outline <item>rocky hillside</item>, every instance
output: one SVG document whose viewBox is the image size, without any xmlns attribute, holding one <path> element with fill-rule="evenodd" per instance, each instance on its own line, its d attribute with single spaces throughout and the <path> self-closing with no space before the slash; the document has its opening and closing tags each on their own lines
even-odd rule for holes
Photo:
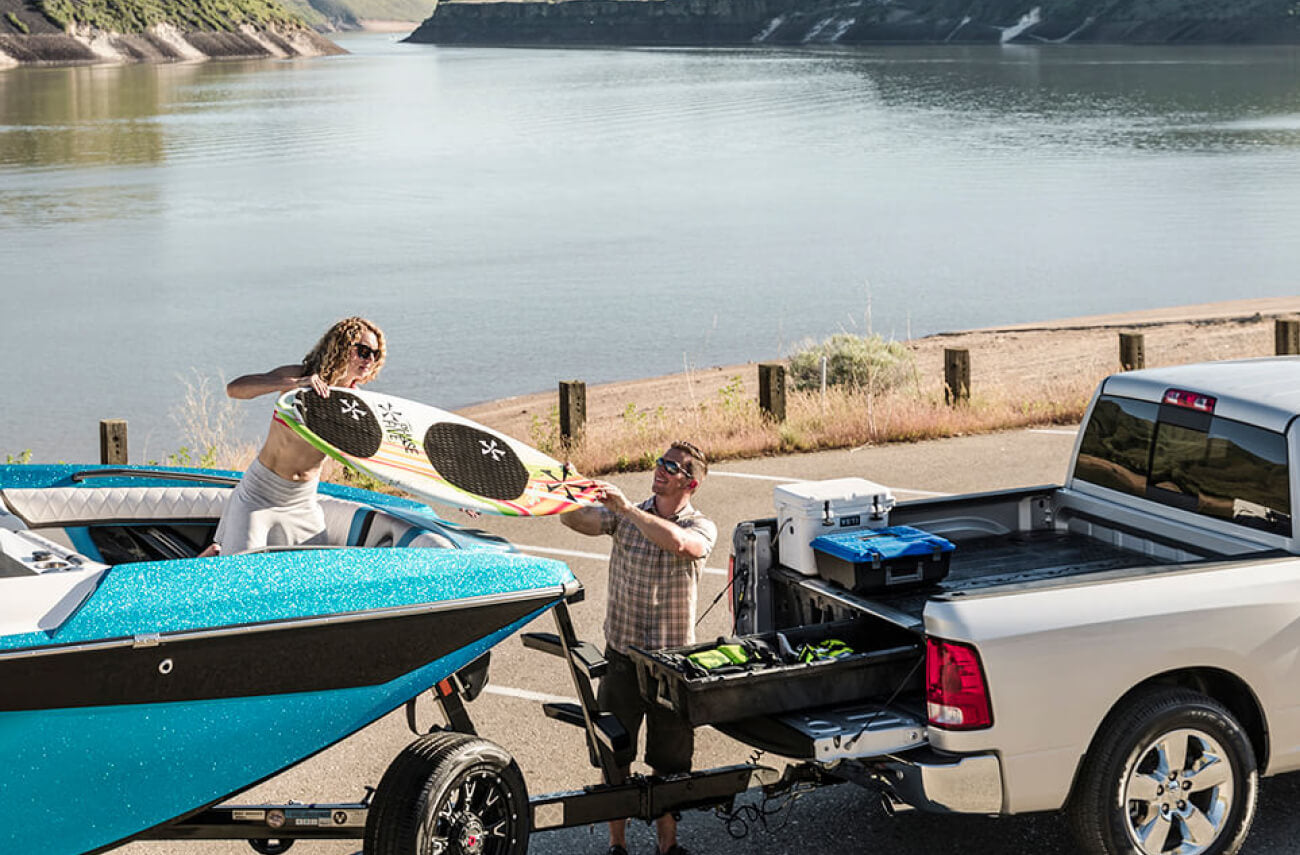
<svg viewBox="0 0 1300 855">
<path fill-rule="evenodd" d="M 1009 43 L 1300 44 L 1300 0 L 560 0 L 523 0 L 519 2 L 474 2 L 441 0 L 433 14 L 408 40 L 432 43 L 664 45 L 954 43 Z"/>
<path fill-rule="evenodd" d="M 0 66 L 19 64 L 84 64 L 106 62 L 158 62 L 212 58 L 249 58 L 307 56 L 342 53 L 342 49 L 308 27 L 301 18 L 274 0 L 0 0 Z"/>
</svg>

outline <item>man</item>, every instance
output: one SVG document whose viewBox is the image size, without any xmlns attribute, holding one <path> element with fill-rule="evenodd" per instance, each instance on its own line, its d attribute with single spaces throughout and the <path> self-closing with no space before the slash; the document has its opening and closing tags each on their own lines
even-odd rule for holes
<svg viewBox="0 0 1300 855">
<path fill-rule="evenodd" d="M 646 720 L 645 762 L 660 775 L 690 771 L 694 745 L 693 728 L 669 712 L 641 701 L 634 667 L 626 654 L 630 645 L 652 650 L 693 644 L 699 576 L 718 536 L 716 526 L 693 507 L 690 501 L 708 471 L 705 454 L 688 442 L 676 442 L 656 461 L 650 498 L 634 506 L 616 486 L 601 482 L 600 506 L 584 508 L 559 516 L 564 525 L 585 535 L 612 535 L 607 613 L 604 628 L 608 669 L 598 691 L 600 707 L 616 715 L 635 744 L 642 719 Z M 665 855 L 687 855 L 676 839 L 676 819 L 670 814 L 656 819 L 658 850 Z M 609 822 L 610 847 L 607 855 L 626 855 L 626 819 Z"/>
<path fill-rule="evenodd" d="M 317 487 L 325 455 L 273 418 L 264 445 L 233 491 L 220 522 L 213 543 L 203 555 L 232 554 L 271 545 L 324 544 L 326 534 L 324 517 L 317 498 Z M 355 388 L 376 378 L 385 358 L 384 335 L 378 326 L 364 318 L 352 317 L 338 321 L 327 331 L 300 363 L 281 366 L 265 373 L 244 375 L 230 382 L 225 389 L 230 398 L 250 399 L 271 393 L 280 394 L 296 388 L 310 388 L 327 397 L 330 386 Z"/>
</svg>

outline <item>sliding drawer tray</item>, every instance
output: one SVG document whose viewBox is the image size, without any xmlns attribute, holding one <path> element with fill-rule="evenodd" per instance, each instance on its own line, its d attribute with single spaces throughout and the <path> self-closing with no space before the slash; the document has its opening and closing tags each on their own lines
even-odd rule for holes
<svg viewBox="0 0 1300 855">
<path fill-rule="evenodd" d="M 854 621 L 808 625 L 754 636 L 741 636 L 683 647 L 648 652 L 633 648 L 630 655 L 636 666 L 641 694 L 645 700 L 673 711 L 695 727 L 837 704 L 887 698 L 906 682 L 921 685 L 923 649 L 914 634 L 882 632 L 880 626 Z M 742 644 L 755 638 L 772 649 L 795 649 L 832 639 L 844 642 L 855 651 L 832 659 L 726 668 L 710 671 L 691 667 L 685 658 L 691 654 L 717 647 L 720 642 Z M 784 645 L 777 640 L 778 635 L 784 636 Z"/>
</svg>

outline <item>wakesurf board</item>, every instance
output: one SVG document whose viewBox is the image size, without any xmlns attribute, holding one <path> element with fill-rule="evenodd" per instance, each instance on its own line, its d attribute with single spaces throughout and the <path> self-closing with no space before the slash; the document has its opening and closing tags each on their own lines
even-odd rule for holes
<svg viewBox="0 0 1300 855">
<path fill-rule="evenodd" d="M 290 391 L 277 399 L 275 418 L 320 451 L 347 466 L 426 500 L 507 516 L 537 516 L 557 514 L 598 503 L 596 482 L 579 476 L 573 468 L 524 443 L 448 411 L 393 396 L 357 389 L 332 388 L 327 398 L 306 387 Z"/>
</svg>

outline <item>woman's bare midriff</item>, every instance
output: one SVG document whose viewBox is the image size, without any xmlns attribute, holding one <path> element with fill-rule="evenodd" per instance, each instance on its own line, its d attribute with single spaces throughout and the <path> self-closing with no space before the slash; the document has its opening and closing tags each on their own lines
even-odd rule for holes
<svg viewBox="0 0 1300 855">
<path fill-rule="evenodd" d="M 307 443 L 286 426 L 273 420 L 265 443 L 258 455 L 258 460 L 274 473 L 287 480 L 299 482 L 318 478 L 324 461 L 325 455 Z"/>
</svg>

